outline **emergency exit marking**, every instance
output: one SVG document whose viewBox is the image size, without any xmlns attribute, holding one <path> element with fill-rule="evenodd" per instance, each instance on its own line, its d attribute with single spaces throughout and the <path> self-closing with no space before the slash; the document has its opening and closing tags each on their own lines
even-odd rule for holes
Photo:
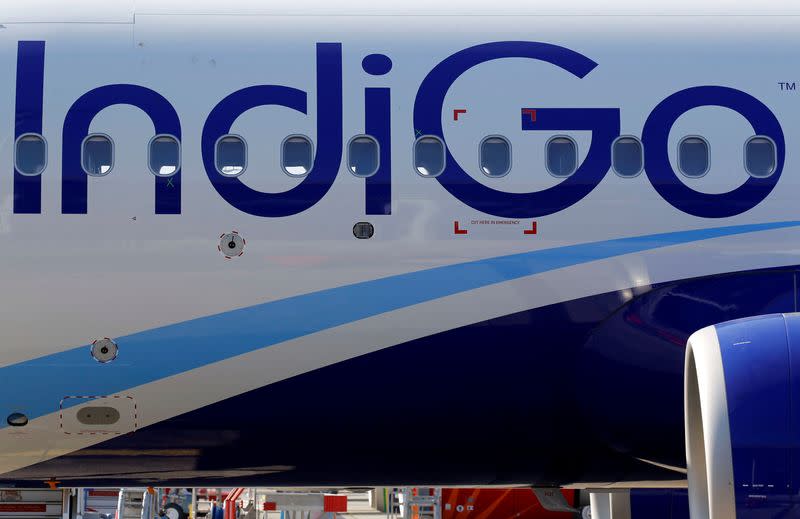
<svg viewBox="0 0 800 519">
<path fill-rule="evenodd" d="M 468 113 L 466 109 L 454 109 L 453 112 L 453 119 L 454 121 L 458 121 L 460 115 Z"/>
<path fill-rule="evenodd" d="M 537 221 L 532 221 L 526 225 L 523 221 L 519 220 L 493 219 L 473 219 L 467 223 L 473 226 L 489 226 L 495 229 L 504 228 L 508 228 L 512 226 L 523 226 L 523 235 L 538 235 L 538 226 Z M 453 228 L 453 233 L 456 235 L 464 235 L 469 234 L 469 230 L 461 227 L 460 221 L 454 221 Z"/>
<path fill-rule="evenodd" d="M 537 119 L 536 113 L 536 109 L 524 108 L 522 110 L 522 115 L 524 116 L 528 115 L 531 123 L 535 123 Z"/>
<path fill-rule="evenodd" d="M 531 224 L 531 228 L 523 231 L 525 235 L 536 235 L 537 233 L 537 223 L 538 222 L 534 221 Z"/>
</svg>

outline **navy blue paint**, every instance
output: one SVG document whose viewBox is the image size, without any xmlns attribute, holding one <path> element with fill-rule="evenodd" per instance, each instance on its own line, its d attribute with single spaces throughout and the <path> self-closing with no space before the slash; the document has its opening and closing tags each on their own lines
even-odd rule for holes
<svg viewBox="0 0 800 519">
<path fill-rule="evenodd" d="M 792 312 L 795 308 L 795 273 L 791 268 L 750 273 L 739 273 L 667 284 L 640 295 L 593 330 L 578 358 L 575 372 L 588 397 L 580 401 L 581 412 L 588 422 L 593 424 L 600 438 L 619 452 L 673 466 L 681 466 L 686 462 L 683 438 L 683 380 L 685 344 L 690 335 L 701 328 L 739 318 L 776 312 Z"/>
<path fill-rule="evenodd" d="M 620 135 L 620 109 L 570 109 L 546 108 L 537 110 L 535 123 L 527 113 L 522 115 L 521 123 L 523 131 L 592 131 L 591 144 L 585 159 L 573 174 L 555 186 L 529 195 L 527 202 L 536 208 L 536 213 L 529 216 L 538 216 L 557 212 L 578 202 L 590 193 L 606 175 L 610 167 L 612 142 Z"/>
<path fill-rule="evenodd" d="M 341 164 L 342 148 L 342 59 L 341 43 L 318 43 L 316 47 L 317 55 L 317 150 L 311 172 L 295 187 L 282 193 L 267 193 L 258 191 L 246 186 L 240 177 L 227 177 L 217 172 L 214 160 L 216 142 L 222 136 L 229 133 L 232 125 L 240 115 L 255 107 L 270 105 L 282 106 L 306 114 L 307 110 L 307 93 L 303 90 L 277 85 L 258 85 L 234 92 L 217 104 L 206 120 L 202 135 L 202 155 L 207 176 L 218 193 L 231 205 L 248 214 L 265 217 L 281 217 L 296 214 L 306 210 L 323 198 L 333 184 Z"/>
<path fill-rule="evenodd" d="M 782 494 L 790 483 L 790 456 L 785 447 L 793 443 L 790 431 L 790 384 L 789 345 L 787 339 L 787 327 L 783 315 L 775 315 L 730 322 L 716 327 L 722 353 L 730 422 L 732 447 L 734 452 L 734 477 L 737 488 L 744 484 L 756 483 L 775 486 Z M 762 493 L 770 493 L 765 487 Z"/>
<path fill-rule="evenodd" d="M 70 482 L 82 486 L 152 482 L 127 473 L 130 459 L 119 452 L 135 451 L 137 472 L 187 468 L 180 480 L 168 479 L 170 486 L 198 484 L 217 471 L 224 486 L 421 484 L 554 484 L 585 481 L 672 480 L 683 476 L 634 459 L 639 456 L 678 466 L 683 465 L 683 360 L 685 339 L 700 327 L 740 316 L 793 309 L 795 267 L 687 280 L 640 290 L 630 302 L 624 291 L 587 297 L 482 322 L 426 337 L 310 372 L 165 421 L 85 450 L 15 472 L 0 483 L 35 484 L 61 474 L 87 474 Z M 288 472 L 265 474 L 274 464 L 296 467 Z M 398 458 L 397 446 L 408 446 L 416 455 Z M 91 450 L 91 467 L 85 464 Z"/>
<path fill-rule="evenodd" d="M 681 211 L 704 218 L 721 218 L 744 213 L 762 202 L 776 185 L 784 168 L 786 148 L 781 125 L 766 105 L 743 91 L 721 86 L 699 86 L 677 92 L 660 103 L 649 116 L 644 128 L 645 170 L 654 187 L 665 200 Z M 221 176 L 214 166 L 214 145 L 242 113 L 257 106 L 276 105 L 307 113 L 307 92 L 279 85 L 260 85 L 237 91 L 220 102 L 210 114 L 203 128 L 202 152 L 206 172 L 213 186 L 228 203 L 254 216 L 277 217 L 293 215 L 312 207 L 328 192 L 338 172 L 342 153 L 342 52 L 340 43 L 317 43 L 317 135 L 319 140 L 312 173 L 293 189 L 283 193 L 264 193 L 247 187 L 241 179 Z M 536 121 L 522 113 L 522 130 L 592 131 L 592 145 L 577 172 L 554 187 L 530 193 L 510 193 L 492 189 L 473 179 L 453 158 L 448 148 L 445 172 L 436 178 L 449 193 L 476 210 L 501 217 L 524 218 L 543 216 L 564 210 L 587 196 L 606 175 L 610 166 L 610 143 L 619 135 L 620 113 L 618 108 L 580 109 L 538 108 Z M 671 168 L 667 144 L 669 132 L 678 116 L 698 106 L 723 106 L 739 112 L 752 124 L 755 133 L 771 137 L 776 143 L 778 159 L 775 173 L 767 178 L 750 178 L 735 190 L 720 194 L 699 193 L 684 184 Z M 414 133 L 443 136 L 442 119 L 445 98 L 452 85 L 466 71 L 488 61 L 509 58 L 524 58 L 547 62 L 578 78 L 583 78 L 598 65 L 591 59 L 567 48 L 541 42 L 501 41 L 473 46 L 450 55 L 429 72 L 417 93 L 414 109 Z M 94 115 L 111 104 L 132 104 L 146 111 L 156 124 L 176 129 L 168 132 L 178 136 L 180 124 L 169 102 L 151 90 L 131 85 L 112 85 L 87 92 L 72 107 L 64 124 L 64 168 L 62 198 L 62 211 L 73 215 L 87 213 L 86 181 L 79 166 L 79 144 Z M 45 45 L 42 41 L 20 42 L 18 46 L 16 132 L 41 130 Z M 367 214 L 391 214 L 389 89 L 366 89 L 367 125 L 386 136 L 386 144 L 382 146 L 382 171 L 367 181 Z M 14 174 L 14 213 L 41 213 L 41 178 Z M 180 172 L 170 178 L 155 177 L 155 214 L 180 214 Z M 362 68 L 370 75 L 386 75 L 393 66 L 389 56 L 373 53 L 362 60 Z M 387 115 L 382 121 L 376 113 Z"/>
<path fill-rule="evenodd" d="M 379 169 L 375 174 L 365 179 L 366 189 L 366 215 L 391 215 L 392 188 L 391 179 L 391 96 L 389 88 L 365 88 L 365 130 L 367 134 L 372 136 L 378 141 L 380 153 Z"/>
<path fill-rule="evenodd" d="M 794 489 L 797 509 L 797 515 L 800 515 L 800 471 L 800 410 L 797 406 L 800 406 L 800 321 L 795 315 L 785 320 L 787 341 L 789 345 L 789 357 L 788 361 L 790 376 L 790 389 L 789 402 L 790 406 L 789 429 L 792 440 L 791 447 L 793 451 L 790 456 L 791 464 L 790 480 Z"/>
<path fill-rule="evenodd" d="M 153 123 L 155 134 L 171 134 L 181 141 L 181 126 L 177 113 L 169 101 L 153 90 L 138 85 L 116 84 L 97 88 L 83 95 L 72 106 L 65 117 L 62 141 L 62 213 L 67 214 L 86 214 L 88 210 L 88 176 L 82 167 L 81 160 L 82 142 L 89 133 L 90 126 L 95 117 L 103 110 L 113 105 L 130 105 L 140 109 L 148 115 Z M 155 185 L 154 208 L 155 214 L 181 214 L 181 171 L 179 170 L 169 178 L 154 176 L 147 170 L 147 165 L 142 163 L 142 172 L 154 178 Z M 142 156 L 146 156 L 146 150 L 143 150 Z"/>
<path fill-rule="evenodd" d="M 523 117 L 523 129 L 562 130 L 592 130 L 592 144 L 589 154 L 576 173 L 556 186 L 539 192 L 523 193 L 509 193 L 490 188 L 473 179 L 458 163 L 448 149 L 445 171 L 436 178 L 449 193 L 476 210 L 497 216 L 512 218 L 529 218 L 555 213 L 579 201 L 591 191 L 607 172 L 610 166 L 610 150 L 612 141 L 619 135 L 619 109 L 553 109 L 541 112 L 546 116 L 532 127 L 526 127 Z M 512 58 L 525 58 L 548 62 L 579 78 L 583 78 L 596 67 L 597 63 L 582 55 L 566 48 L 539 42 L 508 41 L 478 45 L 455 53 L 438 64 L 425 78 L 417 94 L 414 110 L 414 127 L 422 134 L 436 135 L 444 140 L 442 118 L 445 98 L 450 88 L 463 73 L 480 64 L 497 59 Z"/>
<path fill-rule="evenodd" d="M 715 238 L 799 226 L 800 222 L 774 222 L 768 223 L 701 229 L 632 237 L 537 250 L 426 269 L 304 294 L 138 332 L 115 338 L 122 352 L 117 361 L 108 365 L 98 364 L 88 355 L 89 345 L 83 345 L 14 364 L 0 367 L 0 411 L 23 412 L 32 419 L 52 412 L 52 402 L 61 400 L 64 395 L 108 395 L 227 359 L 348 323 L 479 288 L 592 261 Z M 70 377 L 63 376 L 63 365 L 70 365 Z M 45 385 L 39 383 L 43 378 L 50 381 Z M 74 399 L 64 406 L 77 405 Z"/>
<path fill-rule="evenodd" d="M 446 481 L 465 484 L 577 480 L 613 474 L 619 477 L 665 479 L 664 471 L 617 454 L 593 440 L 574 412 L 571 368 L 580 345 L 593 326 L 621 304 L 618 294 L 606 294 L 494 319 L 427 337 L 310 372 L 143 429 L 92 448 L 92 469 L 114 474 L 125 462 L 109 451 L 156 449 L 167 454 L 152 455 L 142 451 L 136 458 L 136 471 L 147 471 L 149 467 L 190 467 L 190 471 L 202 472 L 279 465 L 296 466 L 296 471 L 255 477 L 227 477 L 220 481 L 276 483 L 378 484 Z M 59 467 L 77 471 L 87 460 L 78 453 L 22 471 L 12 477 L 51 473 Z M 198 449 L 201 455 L 168 454 L 172 448 L 182 452 Z M 397 456 L 398 448 L 409 448 L 415 455 Z"/>
<path fill-rule="evenodd" d="M 776 185 L 782 173 L 785 159 L 785 146 L 784 135 L 779 122 L 767 106 L 757 99 L 739 90 L 718 86 L 703 86 L 685 89 L 672 95 L 656 106 L 645 123 L 642 137 L 645 153 L 645 171 L 653 186 L 664 199 L 679 210 L 696 216 L 708 218 L 720 218 L 734 216 L 750 210 L 766 198 Z M 777 149 L 777 161 L 775 173 L 766 178 L 749 177 L 745 183 L 730 192 L 718 194 L 702 193 L 686 185 L 677 175 L 670 164 L 668 144 L 670 131 L 676 120 L 687 111 L 702 106 L 721 106 L 735 111 L 745 117 L 752 126 L 756 135 L 766 135 L 775 142 Z"/>
<path fill-rule="evenodd" d="M 690 519 L 688 495 L 687 490 L 669 489 L 635 489 L 630 491 L 631 513 L 632 519 Z"/>
<path fill-rule="evenodd" d="M 379 76 L 384 75 L 390 72 L 393 66 L 392 61 L 388 56 L 381 54 L 371 54 L 363 58 L 362 63 L 362 69 L 370 75 Z"/>
<path fill-rule="evenodd" d="M 15 139 L 26 133 L 42 134 L 43 91 L 44 81 L 45 41 L 19 41 L 18 45 L 15 119 Z M 14 213 L 21 214 L 41 214 L 41 175 L 31 176 L 22 175 L 14 166 L 14 178 L 13 182 L 14 198 Z"/>
<path fill-rule="evenodd" d="M 729 417 L 737 514 L 737 519 L 755 519 L 781 517 L 795 517 L 800 511 L 800 482 L 795 478 L 800 451 L 796 398 L 800 389 L 800 359 L 798 353 L 800 346 L 800 315 L 769 315 L 725 323 L 716 327 L 723 362 Z"/>
</svg>

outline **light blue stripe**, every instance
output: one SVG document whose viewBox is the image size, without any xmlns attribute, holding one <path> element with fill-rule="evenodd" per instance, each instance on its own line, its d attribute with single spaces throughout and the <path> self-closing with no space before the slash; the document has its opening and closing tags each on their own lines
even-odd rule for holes
<svg viewBox="0 0 800 519">
<path fill-rule="evenodd" d="M 68 395 L 108 395 L 296 338 L 395 310 L 479 288 L 553 270 L 617 256 L 720 237 L 798 226 L 800 222 L 792 221 L 676 232 L 612 240 L 540 250 L 435 268 L 321 291 L 257 305 L 137 333 L 116 339 L 120 347 L 120 357 L 112 364 L 102 365 L 93 360 L 86 345 L 32 360 L 0 368 L 0 420 L 10 412 L 21 411 L 34 418 L 56 411 L 62 398 Z"/>
</svg>

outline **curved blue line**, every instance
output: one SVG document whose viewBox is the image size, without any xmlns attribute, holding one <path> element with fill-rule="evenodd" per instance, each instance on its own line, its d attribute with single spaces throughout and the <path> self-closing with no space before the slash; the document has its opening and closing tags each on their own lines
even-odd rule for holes
<svg viewBox="0 0 800 519">
<path fill-rule="evenodd" d="M 120 357 L 112 364 L 102 365 L 92 359 L 87 345 L 0 368 L 0 417 L 12 412 L 24 412 L 32 419 L 56 411 L 62 398 L 69 395 L 111 395 L 135 387 L 286 341 L 384 313 L 471 290 L 557 269 L 628 254 L 727 236 L 800 226 L 800 220 L 675 232 L 581 244 L 509 255 L 440 267 L 334 288 L 261 304 L 136 333 L 116 339 L 120 347 Z"/>
</svg>

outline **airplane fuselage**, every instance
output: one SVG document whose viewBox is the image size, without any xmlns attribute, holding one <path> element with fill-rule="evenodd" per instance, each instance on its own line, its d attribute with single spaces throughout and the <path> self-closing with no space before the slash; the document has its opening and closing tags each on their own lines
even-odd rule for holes
<svg viewBox="0 0 800 519">
<path fill-rule="evenodd" d="M 460 484 L 578 484 L 655 481 L 685 485 L 682 395 L 684 346 L 689 335 L 703 327 L 737 317 L 797 310 L 798 166 L 793 152 L 800 126 L 794 68 L 798 13 L 712 15 L 687 8 L 661 17 L 642 9 L 600 17 L 522 10 L 358 14 L 347 9 L 335 16 L 260 11 L 170 10 L 110 6 L 94 18 L 73 14 L 0 15 L 0 120 L 2 131 L 0 190 L 0 390 L 0 418 L 22 413 L 29 423 L 0 428 L 0 483 L 18 485 L 55 478 L 79 486 L 138 484 L 300 485 L 401 483 Z M 27 135 L 46 143 L 46 165 L 32 175 L 21 170 L 19 140 Z M 444 145 L 442 174 L 422 174 L 418 143 L 428 136 Z M 642 168 L 622 175 L 613 153 L 620 137 L 640 143 Z M 748 174 L 748 145 L 754 137 L 772 145 L 772 167 L 765 175 Z M 681 150 L 686 138 L 706 142 L 707 170 L 686 176 Z M 310 144 L 314 163 L 294 175 L 285 143 L 292 136 Z M 153 140 L 159 135 L 176 147 L 179 161 L 166 169 L 152 170 Z M 498 173 L 484 155 L 487 137 L 507 146 L 508 169 Z M 374 171 L 362 176 L 357 139 L 364 136 L 376 146 Z M 224 139 L 243 144 L 245 163 L 222 165 Z M 577 150 L 574 171 L 553 159 L 553 140 Z M 88 144 L 95 136 L 112 147 L 93 172 Z M 86 424 L 86 408 L 119 412 L 116 421 Z M 93 345 L 113 344 L 114 358 L 99 360 Z"/>
</svg>

